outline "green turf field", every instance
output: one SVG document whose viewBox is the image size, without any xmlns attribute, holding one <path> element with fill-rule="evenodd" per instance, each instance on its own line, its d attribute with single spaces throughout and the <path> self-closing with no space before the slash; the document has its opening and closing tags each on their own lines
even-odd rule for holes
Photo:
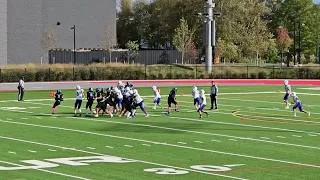
<svg viewBox="0 0 320 180">
<path fill-rule="evenodd" d="M 97 118 L 73 117 L 74 91 L 63 91 L 66 100 L 58 107 L 56 115 L 51 116 L 51 108 L 53 101 L 50 96 L 50 91 L 42 91 L 26 92 L 25 102 L 17 102 L 17 93 L 0 93 L 0 179 L 38 180 L 49 179 L 58 180 L 67 179 L 136 180 L 184 180 L 189 179 L 196 180 L 223 179 L 302 180 L 314 180 L 320 178 L 320 97 L 317 90 L 308 90 L 297 87 L 293 88 L 302 101 L 305 109 L 311 111 L 311 117 L 301 113 L 297 113 L 298 117 L 293 118 L 292 109 L 284 110 L 283 94 L 276 91 L 282 90 L 282 86 L 220 86 L 219 111 L 210 111 L 210 116 L 200 119 L 193 106 L 193 100 L 191 96 L 192 87 L 178 87 L 178 92 L 186 95 L 177 97 L 181 112 L 173 112 L 169 118 L 163 114 L 167 108 L 152 110 L 152 88 L 138 88 L 140 94 L 144 97 L 150 117 L 146 119 L 138 108 L 136 118 L 132 119 L 104 116 Z M 166 101 L 169 88 L 161 88 L 162 105 L 166 107 Z M 204 88 L 208 93 L 210 88 Z M 245 92 L 242 94 L 234 93 Z"/>
</svg>

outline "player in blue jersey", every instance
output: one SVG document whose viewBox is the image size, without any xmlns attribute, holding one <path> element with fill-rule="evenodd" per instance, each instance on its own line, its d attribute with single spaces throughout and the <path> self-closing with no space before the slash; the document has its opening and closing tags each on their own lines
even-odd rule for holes
<svg viewBox="0 0 320 180">
<path fill-rule="evenodd" d="M 295 118 L 296 116 L 296 109 L 299 109 L 299 111 L 304 113 L 308 114 L 309 117 L 311 114 L 309 110 L 309 112 L 304 110 L 303 111 L 302 102 L 298 97 L 294 91 L 292 94 L 292 95 L 294 102 L 291 103 L 294 104 L 293 110 L 294 116 Z"/>
<path fill-rule="evenodd" d="M 283 100 L 285 103 L 285 109 L 289 109 L 290 104 L 289 103 L 288 101 L 291 94 L 291 86 L 289 84 L 288 80 L 285 80 L 284 83 L 284 88 L 286 93 L 283 99 Z"/>
<path fill-rule="evenodd" d="M 55 114 L 56 110 L 56 109 L 60 104 L 62 100 L 63 102 L 63 95 L 61 90 L 57 90 L 57 93 L 55 95 L 55 102 L 52 108 L 52 114 Z"/>
<path fill-rule="evenodd" d="M 160 93 L 155 85 L 154 87 L 153 85 L 152 89 L 155 96 L 154 101 L 154 105 L 153 109 L 156 109 L 157 104 L 162 110 L 162 107 L 160 103 L 161 99 L 161 97 Z"/>
</svg>

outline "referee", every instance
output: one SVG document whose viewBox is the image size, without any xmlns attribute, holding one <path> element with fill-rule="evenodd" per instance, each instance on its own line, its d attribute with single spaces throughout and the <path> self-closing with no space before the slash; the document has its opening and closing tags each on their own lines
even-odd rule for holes
<svg viewBox="0 0 320 180">
<path fill-rule="evenodd" d="M 211 104 L 211 109 L 209 110 L 218 109 L 217 102 L 218 87 L 217 86 L 213 80 L 212 83 L 210 94 Z"/>
<path fill-rule="evenodd" d="M 18 88 L 19 93 L 18 96 L 18 101 L 23 101 L 24 91 L 24 77 L 21 77 L 19 81 Z"/>
</svg>

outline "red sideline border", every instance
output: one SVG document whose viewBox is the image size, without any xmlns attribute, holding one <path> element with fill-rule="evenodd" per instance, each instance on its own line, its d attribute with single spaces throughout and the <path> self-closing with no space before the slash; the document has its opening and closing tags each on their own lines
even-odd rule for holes
<svg viewBox="0 0 320 180">
<path fill-rule="evenodd" d="M 217 84 L 236 85 L 283 85 L 284 81 L 285 80 L 277 79 L 218 79 L 214 80 Z M 130 80 L 131 83 L 140 85 L 141 84 L 151 84 L 149 85 L 156 84 L 184 84 L 188 85 L 199 84 L 207 85 L 211 83 L 213 81 L 210 79 L 199 79 L 197 80 L 193 79 L 191 80 Z M 80 81 L 58 82 L 51 82 L 51 84 L 100 84 L 113 85 L 117 83 L 119 81 L 113 80 L 111 81 Z M 289 80 L 289 83 L 293 85 L 305 85 L 320 86 L 320 80 Z M 123 80 L 124 83 L 127 80 Z"/>
</svg>

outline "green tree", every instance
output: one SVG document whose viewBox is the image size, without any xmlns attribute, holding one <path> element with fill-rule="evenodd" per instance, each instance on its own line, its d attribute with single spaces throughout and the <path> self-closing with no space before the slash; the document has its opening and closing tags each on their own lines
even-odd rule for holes
<svg viewBox="0 0 320 180">
<path fill-rule="evenodd" d="M 128 50 L 127 55 L 126 53 L 128 63 L 130 63 L 135 60 L 135 59 L 138 54 L 139 46 L 138 41 L 128 41 L 125 46 L 126 46 L 126 47 Z"/>
<path fill-rule="evenodd" d="M 182 18 L 178 27 L 176 28 L 175 33 L 173 39 L 173 44 L 176 49 L 180 52 L 181 52 L 182 58 L 182 63 L 184 60 L 184 56 L 187 50 L 189 44 L 192 43 L 193 38 L 194 34 L 194 30 L 191 30 L 188 25 L 187 21 L 183 18 Z"/>
</svg>

